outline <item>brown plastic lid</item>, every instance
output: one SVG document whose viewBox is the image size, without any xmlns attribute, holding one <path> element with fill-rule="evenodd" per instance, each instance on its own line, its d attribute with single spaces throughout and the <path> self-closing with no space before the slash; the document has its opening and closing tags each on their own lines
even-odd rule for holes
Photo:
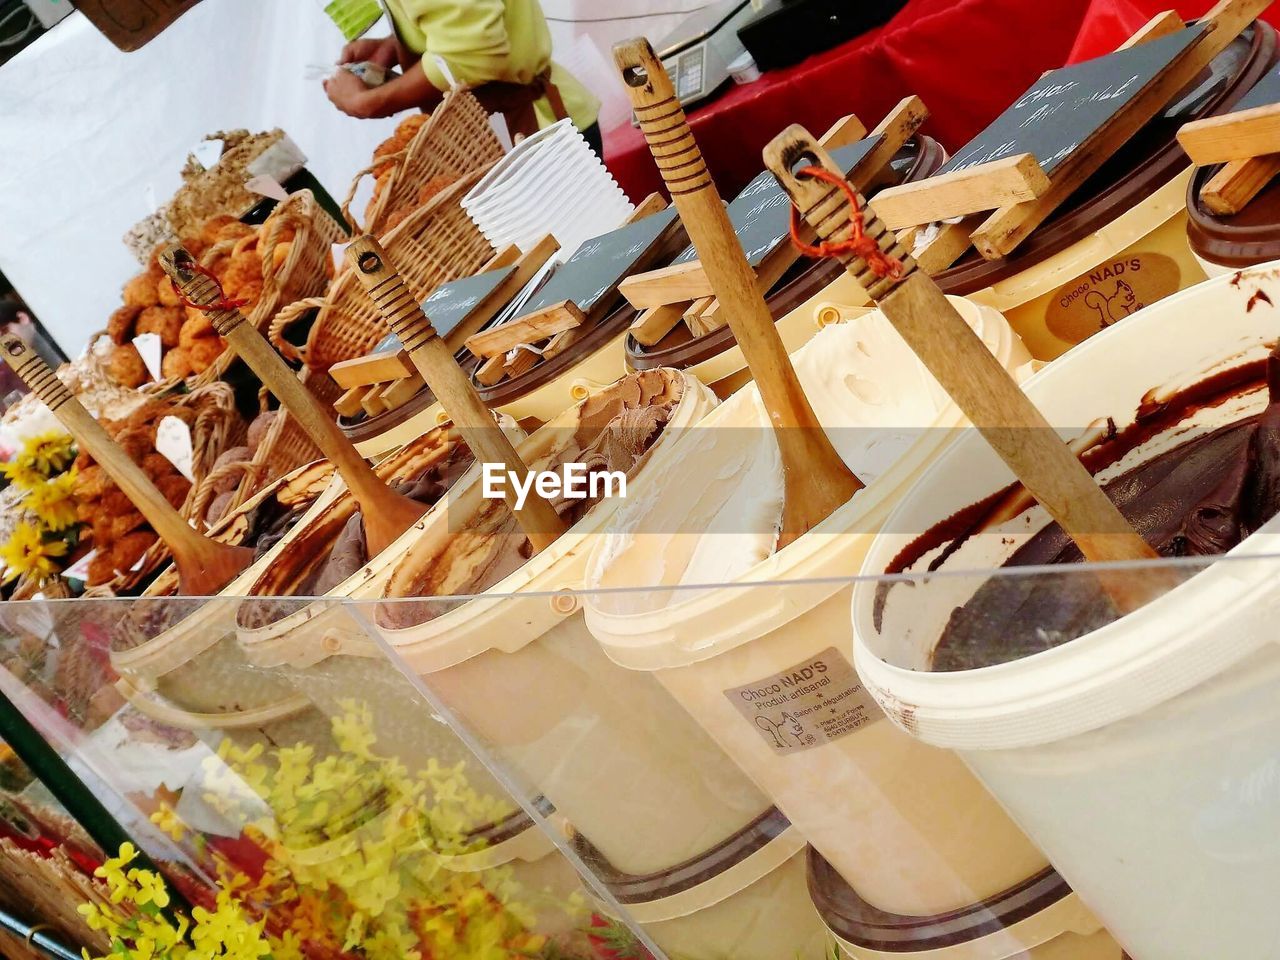
<svg viewBox="0 0 1280 960">
<path fill-rule="evenodd" d="M 1280 259 L 1280 180 L 1274 180 L 1238 214 L 1231 216 L 1219 216 L 1206 209 L 1199 199 L 1204 186 L 1221 167 L 1207 167 L 1197 171 L 1188 188 L 1188 240 L 1193 251 L 1207 261 L 1227 267 L 1240 268 Z"/>
<path fill-rule="evenodd" d="M 1029 269 L 1107 225 L 1157 191 L 1186 167 L 1189 161 L 1176 139 L 1177 130 L 1186 122 L 1228 111 L 1261 79 L 1276 61 L 1276 31 L 1266 23 L 1256 22 L 1229 45 L 1193 83 L 1183 90 L 1168 109 L 1150 122 L 1106 163 L 1009 257 L 989 262 L 973 250 L 961 261 L 935 278 L 945 292 L 957 295 L 970 294 Z"/>
<path fill-rule="evenodd" d="M 574 836 L 574 849 L 611 894 L 622 904 L 649 903 L 662 900 L 693 888 L 731 869 L 790 829 L 791 824 L 777 808 L 770 808 L 747 826 L 702 854 L 663 871 L 644 875 L 626 874 L 613 867 L 590 841 L 580 835 Z"/>
<path fill-rule="evenodd" d="M 657 345 L 644 346 L 628 335 L 626 342 L 627 362 L 632 369 L 641 370 L 662 367 L 685 369 L 706 361 L 730 349 L 736 343 L 731 328 L 723 326 L 701 337 L 694 337 L 681 322 Z M 783 278 L 766 299 L 775 322 L 825 288 L 839 276 L 844 267 L 833 260 L 816 262 L 801 260 Z M 890 175 L 881 186 L 885 187 L 925 179 L 933 175 L 946 161 L 946 151 L 931 137 L 921 136 L 906 143 L 890 164 Z"/>
<path fill-rule="evenodd" d="M 884 953 L 912 954 L 953 947 L 999 932 L 1043 911 L 1071 894 L 1071 889 L 1052 867 L 992 898 L 946 913 L 924 917 L 892 914 L 873 907 L 854 891 L 825 859 L 810 847 L 808 853 L 808 885 L 811 898 L 826 927 L 841 940 L 859 947 Z"/>
</svg>

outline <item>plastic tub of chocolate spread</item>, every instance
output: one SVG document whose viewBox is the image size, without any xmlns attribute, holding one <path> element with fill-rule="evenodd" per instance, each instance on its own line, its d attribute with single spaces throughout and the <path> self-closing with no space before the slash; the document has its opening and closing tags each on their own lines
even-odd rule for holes
<svg viewBox="0 0 1280 960">
<path fill-rule="evenodd" d="M 1214 60 L 1209 70 L 1114 156 L 1048 220 L 1007 258 L 990 262 L 971 250 L 964 260 L 935 277 L 945 292 L 967 296 L 1001 310 L 1036 358 L 1050 361 L 1088 337 L 1164 297 L 1205 279 L 1204 271 L 1187 246 L 1186 189 L 1192 173 L 1188 159 L 1176 141 L 1177 128 L 1191 120 L 1228 111 L 1269 69 L 1276 57 L 1276 33 L 1268 24 L 1256 23 Z"/>
<path fill-rule="evenodd" d="M 610 867 L 629 875 L 652 875 L 699 856 L 753 823 L 772 805 L 652 678 L 614 666 L 588 634 L 575 596 L 591 546 L 622 501 L 618 498 L 557 504 L 573 526 L 553 544 L 533 557 L 501 500 L 484 500 L 479 482 L 456 487 L 379 591 L 361 590 L 356 596 L 388 600 L 369 609 L 385 639 L 469 730 L 478 736 L 530 794 L 543 794 L 578 834 L 590 841 Z M 631 375 L 574 407 L 530 436 L 519 452 L 537 470 L 565 462 L 606 463 L 628 475 L 627 499 L 664 487 L 665 477 L 650 468 L 667 450 L 678 451 L 691 429 L 717 402 L 706 388 L 681 372 L 658 370 Z M 755 861 L 765 873 L 781 861 Z"/>
<path fill-rule="evenodd" d="M 905 916 L 879 910 L 860 897 L 818 853 L 810 849 L 807 859 L 808 888 L 824 924 L 836 940 L 843 955 L 854 960 L 883 960 L 887 958 L 924 958 L 944 960 L 1015 957 L 1019 960 L 1121 960 L 1123 952 L 1117 943 L 1051 868 L 998 895 L 962 909 L 927 917 Z M 1027 950 L 1026 943 L 1039 944 Z"/>
<path fill-rule="evenodd" d="M 176 571 L 171 567 L 160 574 L 137 602 L 114 635 L 111 665 L 124 679 L 122 689 L 144 712 L 162 710 L 168 715 L 184 712 L 216 720 L 225 729 L 253 727 L 265 721 L 295 715 L 301 706 L 288 684 L 266 674 L 253 675 L 235 645 L 234 598 L 241 595 L 279 557 L 288 532 L 317 516 L 338 492 L 331 465 L 324 460 L 303 466 L 282 477 L 239 506 L 211 530 L 210 535 L 226 542 L 255 546 L 259 557 L 215 598 L 179 598 Z"/>
<path fill-rule="evenodd" d="M 1188 222 L 1186 235 L 1193 253 L 1209 277 L 1216 277 L 1248 267 L 1280 259 L 1280 181 L 1273 181 L 1236 215 L 1218 215 L 1207 209 L 1200 199 L 1201 190 L 1221 167 L 1198 168 L 1187 191 Z"/>
<path fill-rule="evenodd" d="M 587 864 L 597 864 L 597 875 L 614 897 L 669 956 L 702 960 L 730 956 L 738 960 L 773 960 L 780 957 L 798 960 L 829 960 L 831 943 L 807 893 L 803 841 L 778 811 L 770 810 L 750 825 L 696 858 L 652 874 L 638 877 L 600 866 L 599 853 L 580 837 L 577 849 Z"/>
<path fill-rule="evenodd" d="M 982 516 L 1011 475 L 977 435 L 957 441 L 905 497 L 886 533 L 870 549 L 863 575 L 941 567 L 939 575 L 908 585 L 859 584 L 853 598 L 854 656 L 864 682 L 893 720 L 922 743 L 957 751 L 1133 956 L 1188 960 L 1210 956 L 1267 956 L 1280 939 L 1280 920 L 1270 895 L 1280 883 L 1275 764 L 1280 748 L 1280 649 L 1277 645 L 1280 463 L 1280 365 L 1274 355 L 1280 285 L 1274 270 L 1262 267 L 1204 282 L 1087 342 L 1027 383 L 1026 391 L 1051 423 L 1069 431 L 1111 417 L 1119 433 L 1085 456 L 1113 497 L 1162 554 L 1190 558 L 1186 582 L 1119 620 L 1089 571 L 1045 568 L 1080 557 L 1038 507 L 983 531 Z M 991 574 L 1001 565 L 1037 567 L 1035 575 Z"/>
<path fill-rule="evenodd" d="M 914 741 L 888 722 L 859 681 L 847 656 L 850 578 L 891 507 L 963 422 L 958 411 L 879 312 L 824 329 L 792 358 L 818 418 L 846 462 L 867 484 L 849 503 L 781 551 L 775 548 L 782 507 L 781 465 L 753 385 L 746 387 L 715 410 L 664 467 L 669 490 L 698 490 L 698 497 L 650 497 L 625 507 L 591 556 L 586 597 L 587 625 L 613 661 L 655 677 L 771 798 L 797 829 L 874 908 L 902 916 L 929 917 L 971 907 L 1043 873 L 1049 865 L 955 756 Z M 952 298 L 955 305 L 995 353 L 1012 333 L 994 310 Z M 1057 936 L 1078 913 L 1079 905 L 1070 893 L 1045 907 L 1051 914 L 1025 929 L 1028 936 Z M 1005 957 L 1038 944 L 1025 939 Z"/>
<path fill-rule="evenodd" d="M 815 262 L 802 258 L 765 298 L 788 351 L 797 350 L 819 330 L 822 322 L 816 316 L 816 308 L 826 301 L 851 307 L 869 304 L 869 298 L 836 261 Z M 694 337 L 682 322 L 655 346 L 643 346 L 627 333 L 625 337 L 626 366 L 638 370 L 663 367 L 685 370 L 712 387 L 723 398 L 749 379 L 746 363 L 728 325 L 700 337 Z M 947 160 L 945 149 L 930 137 L 921 136 L 908 141 L 889 166 L 885 176 L 873 186 L 872 191 L 931 177 Z M 626 323 L 630 324 L 636 315 L 632 311 Z"/>
</svg>

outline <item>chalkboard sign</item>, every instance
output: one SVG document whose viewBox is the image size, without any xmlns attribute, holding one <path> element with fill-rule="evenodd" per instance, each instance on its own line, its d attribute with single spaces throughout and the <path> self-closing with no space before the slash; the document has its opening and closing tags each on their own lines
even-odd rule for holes
<svg viewBox="0 0 1280 960">
<path fill-rule="evenodd" d="M 119 49 L 127 52 L 137 50 L 154 38 L 200 0 L 73 0 L 74 6 Z"/>
<path fill-rule="evenodd" d="M 789 235 L 791 200 L 781 188 L 773 174 L 766 170 L 753 179 L 728 206 L 728 212 L 735 231 L 753 269 L 758 269 L 762 263 Z M 834 161 L 846 175 L 850 174 L 883 139 L 877 135 L 837 149 L 831 155 Z M 698 257 L 691 245 L 676 258 L 675 263 L 691 262 Z"/>
<path fill-rule="evenodd" d="M 1270 105 L 1280 103 L 1280 66 L 1275 66 L 1231 109 L 1233 113 Z"/>
<path fill-rule="evenodd" d="M 560 266 L 526 304 L 521 316 L 531 314 L 548 306 L 570 300 L 588 317 L 598 308 L 607 308 L 610 293 L 615 292 L 620 282 L 630 274 L 646 268 L 658 254 L 676 219 L 676 211 L 670 207 L 627 226 L 584 242 L 565 263 Z"/>
<path fill-rule="evenodd" d="M 517 269 L 514 265 L 442 284 L 423 302 L 422 307 L 433 327 L 441 338 L 446 338 L 476 312 Z"/>
<path fill-rule="evenodd" d="M 1193 46 L 1206 30 L 1202 24 L 1086 62 L 1050 72 L 949 161 L 938 173 L 947 174 L 1008 157 L 1029 153 L 1034 155 L 1049 176 L 1084 142 L 1120 112 Z"/>
</svg>

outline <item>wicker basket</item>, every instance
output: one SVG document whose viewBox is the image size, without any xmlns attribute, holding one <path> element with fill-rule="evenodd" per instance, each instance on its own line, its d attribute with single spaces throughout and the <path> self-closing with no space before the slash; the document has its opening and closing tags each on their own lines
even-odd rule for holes
<svg viewBox="0 0 1280 960">
<path fill-rule="evenodd" d="M 323 294 L 334 276 L 333 246 L 346 238 L 345 230 L 323 209 L 309 190 L 303 190 L 291 195 L 276 207 L 262 227 L 261 254 L 264 281 L 261 294 L 246 319 L 258 329 L 265 331 L 282 306 Z M 219 381 L 234 360 L 235 352 L 226 350 L 210 366 L 190 381 L 195 387 Z M 290 252 L 278 270 L 273 269 L 274 252 L 279 241 L 280 230 L 290 224 L 295 231 Z M 232 241 L 224 241 L 207 250 L 202 259 L 207 267 L 218 255 L 229 252 Z"/>
<path fill-rule="evenodd" d="M 491 245 L 461 207 L 461 200 L 489 168 L 475 169 L 411 215 L 382 239 L 382 244 L 412 293 L 421 301 L 443 283 L 476 273 L 495 253 Z M 280 311 L 271 325 L 269 337 L 276 349 L 289 360 L 300 360 L 317 373 L 325 374 L 334 363 L 367 355 L 389 332 L 379 312 L 350 270 L 344 270 L 330 287 L 327 297 L 302 300 Z M 284 331 L 307 312 L 318 307 L 321 311 L 302 350 L 284 340 Z"/>
<path fill-rule="evenodd" d="M 200 492 L 210 474 L 218 457 L 226 450 L 244 443 L 248 428 L 237 410 L 233 390 L 228 384 L 218 382 L 194 387 L 191 391 L 175 399 L 175 406 L 191 407 L 197 413 L 192 435 L 194 482 L 179 512 L 189 520 L 199 517 Z M 162 541 L 158 541 L 145 552 L 139 567 L 93 589 L 94 596 L 118 595 L 130 592 L 172 557 Z M 163 384 L 154 384 L 142 390 L 162 395 L 168 387 Z"/>
<path fill-rule="evenodd" d="M 448 93 L 403 152 L 380 158 L 356 175 L 342 209 L 354 233 L 382 234 L 391 212 L 414 203 L 423 185 L 438 177 L 458 178 L 480 167 L 487 167 L 502 157 L 503 150 L 489 122 L 488 114 L 473 95 L 460 89 Z M 366 212 L 367 223 L 362 228 L 349 210 L 363 177 L 383 168 L 387 163 L 394 165 Z"/>
</svg>

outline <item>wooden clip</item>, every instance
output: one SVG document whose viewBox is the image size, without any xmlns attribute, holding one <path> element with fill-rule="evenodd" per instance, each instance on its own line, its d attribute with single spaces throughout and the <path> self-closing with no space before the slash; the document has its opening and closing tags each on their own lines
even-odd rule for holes
<svg viewBox="0 0 1280 960">
<path fill-rule="evenodd" d="M 1207 210 L 1220 216 L 1232 216 L 1242 211 L 1280 172 L 1280 153 L 1225 164 L 1202 188 L 1198 197 Z"/>
<path fill-rule="evenodd" d="M 660 194 L 655 192 L 648 195 L 623 222 L 623 226 L 632 224 L 666 209 L 668 205 L 666 199 Z"/>
<path fill-rule="evenodd" d="M 623 280 L 619 286 L 620 293 L 637 309 L 644 309 L 693 300 L 711 295 L 711 285 L 700 261 L 694 260 L 631 276 Z"/>
<path fill-rule="evenodd" d="M 655 346 L 680 322 L 689 303 L 677 303 L 648 308 L 640 313 L 628 330 L 637 342 L 645 346 Z"/>
<path fill-rule="evenodd" d="M 477 356 L 487 358 L 504 354 L 523 344 L 537 343 L 563 331 L 585 323 L 585 315 L 572 301 L 564 301 L 472 336 L 466 343 L 467 349 Z"/>
<path fill-rule="evenodd" d="M 341 387 L 346 390 L 354 387 L 373 385 L 414 374 L 416 370 L 406 351 L 402 349 L 379 352 L 333 364 L 329 370 L 329 375 Z"/>
<path fill-rule="evenodd" d="M 1036 199 L 1048 191 L 1051 183 L 1033 154 L 1022 154 L 881 191 L 869 201 L 888 228 L 895 230 L 910 226 L 995 210 L 1007 205 Z"/>
<path fill-rule="evenodd" d="M 1244 160 L 1280 153 L 1280 102 L 1238 112 L 1203 119 L 1186 124 L 1177 132 L 1178 141 L 1196 166 L 1205 166 Z"/>
</svg>

